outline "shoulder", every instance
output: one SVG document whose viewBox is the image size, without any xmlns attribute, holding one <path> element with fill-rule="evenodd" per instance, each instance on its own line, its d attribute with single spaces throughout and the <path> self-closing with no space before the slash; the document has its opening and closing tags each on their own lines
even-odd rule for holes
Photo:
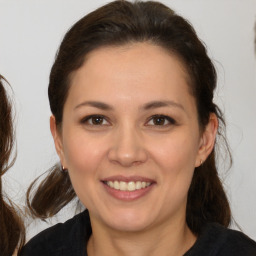
<svg viewBox="0 0 256 256">
<path fill-rule="evenodd" d="M 87 235 L 89 239 L 90 227 L 89 216 L 87 211 L 84 212 L 79 214 L 64 223 L 60 223 L 53 226 L 41 232 L 30 240 L 24 247 L 21 252 L 20 256 L 26 256 L 35 255 L 39 256 L 44 255 L 52 255 L 56 256 L 61 255 L 81 255 L 81 253 L 84 249 L 84 242 Z"/>
<path fill-rule="evenodd" d="M 241 256 L 239 255 L 246 256 L 256 256 L 256 242 L 251 239 L 247 236 L 241 232 L 229 229 L 226 228 L 218 224 L 214 223 L 209 223 L 204 227 L 195 244 L 185 255 L 188 256 L 200 255 L 223 256 Z"/>
</svg>

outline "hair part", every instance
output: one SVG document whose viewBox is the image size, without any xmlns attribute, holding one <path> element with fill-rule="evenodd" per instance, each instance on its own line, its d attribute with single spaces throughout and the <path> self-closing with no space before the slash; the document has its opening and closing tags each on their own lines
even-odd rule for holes
<svg viewBox="0 0 256 256">
<path fill-rule="evenodd" d="M 195 98 L 198 114 L 198 120 L 201 131 L 208 125 L 211 112 L 216 115 L 221 126 L 225 127 L 224 119 L 220 109 L 212 102 L 217 78 L 214 66 L 208 55 L 205 47 L 198 37 L 190 23 L 163 4 L 151 1 L 146 2 L 136 1 L 132 3 L 128 1 L 120 0 L 105 5 L 90 13 L 74 24 L 66 34 L 57 53 L 56 58 L 51 70 L 48 91 L 51 111 L 55 118 L 57 127 L 61 127 L 64 105 L 68 96 L 69 89 L 72 79 L 72 74 L 82 66 L 89 53 L 102 47 L 121 46 L 132 43 L 147 42 L 159 46 L 178 57 L 185 67 L 190 78 L 189 89 Z M 216 168 L 215 158 L 216 150 L 216 145 L 213 151 L 201 167 L 196 168 L 188 195 L 186 219 L 188 225 L 195 234 L 199 233 L 201 228 L 205 222 L 217 222 L 225 226 L 229 225 L 231 217 L 230 207 Z M 36 209 L 30 203 L 30 193 L 28 193 L 28 204 L 39 217 L 51 216 L 59 210 L 61 205 L 66 204 L 65 195 L 59 193 L 49 198 L 42 188 L 47 188 L 51 191 L 56 190 L 55 186 L 60 186 L 69 176 L 65 177 L 55 169 L 57 177 L 53 181 L 51 177 L 42 182 L 43 186 L 33 198 L 32 203 L 38 200 Z M 222 132 L 220 128 L 217 133 L 221 136 Z M 52 207 L 57 210 L 52 211 Z"/>
</svg>

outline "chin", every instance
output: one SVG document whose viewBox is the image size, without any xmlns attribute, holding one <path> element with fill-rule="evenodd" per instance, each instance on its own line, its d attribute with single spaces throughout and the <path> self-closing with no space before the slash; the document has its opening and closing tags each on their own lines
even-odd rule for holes
<svg viewBox="0 0 256 256">
<path fill-rule="evenodd" d="M 153 221 L 149 216 L 144 214 L 140 214 L 136 212 L 127 212 L 127 211 L 118 214 L 114 216 L 113 215 L 109 216 L 108 220 L 106 219 L 105 218 L 105 223 L 112 229 L 125 232 L 138 232 L 146 229 L 151 225 Z"/>
<path fill-rule="evenodd" d="M 122 222 L 114 221 L 116 222 L 109 223 L 109 227 L 114 230 L 116 230 L 122 232 L 140 232 L 144 230 L 149 226 L 145 223 L 139 222 L 141 223 L 135 222 L 137 223 L 131 222 Z"/>
</svg>

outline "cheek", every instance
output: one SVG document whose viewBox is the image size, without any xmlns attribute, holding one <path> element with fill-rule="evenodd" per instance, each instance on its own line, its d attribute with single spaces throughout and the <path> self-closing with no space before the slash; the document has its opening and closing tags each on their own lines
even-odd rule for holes
<svg viewBox="0 0 256 256">
<path fill-rule="evenodd" d="M 185 197 L 189 188 L 194 171 L 197 153 L 198 147 L 197 138 L 192 139 L 192 135 L 188 133 L 185 137 L 183 132 L 180 137 L 178 132 L 175 137 L 169 138 L 159 143 L 151 150 L 151 154 L 159 168 L 161 172 L 160 179 L 164 189 L 166 193 L 164 193 L 167 197 L 172 196 L 176 197 L 178 193 L 183 199 Z"/>
<path fill-rule="evenodd" d="M 80 136 L 78 132 L 73 132 L 74 136 L 67 134 L 66 139 L 63 143 L 64 152 L 64 156 L 67 164 L 67 167 L 73 176 L 86 176 L 96 171 L 101 158 L 104 157 L 104 153 L 105 149 L 102 146 L 102 141 L 94 140 L 93 141 L 89 138 L 88 138 L 83 134 Z"/>
<path fill-rule="evenodd" d="M 93 144 L 90 140 L 80 136 L 76 132 L 76 136 L 64 137 L 69 139 L 66 139 L 63 144 L 64 146 L 64 154 L 69 172 L 70 179 L 73 187 L 78 197 L 85 206 L 94 204 L 92 199 L 93 195 L 92 191 L 95 191 L 95 186 L 99 186 L 100 164 L 104 155 L 104 149 L 101 144 L 99 147 L 100 142 L 94 141 Z"/>
<path fill-rule="evenodd" d="M 175 136 L 171 136 L 167 139 L 166 137 L 161 140 L 156 140 L 153 147 L 151 147 L 151 154 L 155 160 L 158 164 L 163 166 L 165 170 L 174 170 L 178 171 L 184 169 L 190 168 L 194 169 L 195 160 L 197 155 L 198 149 L 198 142 L 197 136 L 193 136 L 193 135 L 189 133 L 185 137 L 184 133 L 176 133 Z"/>
</svg>

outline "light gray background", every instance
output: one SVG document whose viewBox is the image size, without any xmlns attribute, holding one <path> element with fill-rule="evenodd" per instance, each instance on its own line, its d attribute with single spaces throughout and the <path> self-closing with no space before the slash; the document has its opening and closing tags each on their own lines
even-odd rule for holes
<svg viewBox="0 0 256 256">
<path fill-rule="evenodd" d="M 50 113 L 47 96 L 48 76 L 57 49 L 62 38 L 69 27 L 85 14 L 107 2 L 103 0 L 85 1 L 87 0 L 0 0 L 0 73 L 6 76 L 13 88 L 16 105 L 17 147 L 18 157 L 14 166 L 5 177 L 4 183 L 7 192 L 21 208 L 24 204 L 24 194 L 27 187 L 32 180 L 51 166 L 57 160 L 49 128 L 49 119 Z M 227 122 L 227 134 L 229 139 L 234 161 L 231 169 L 228 173 L 224 171 L 224 165 L 220 164 L 220 173 L 224 180 L 225 185 L 231 204 L 234 217 L 245 233 L 256 240 L 256 99 L 256 59 L 254 45 L 255 36 L 254 25 L 256 18 L 256 0 L 177 0 L 169 1 L 162 1 L 185 17 L 193 24 L 199 35 L 208 47 L 209 54 L 214 60 L 219 76 L 216 100 L 225 113 Z M 27 220 L 28 225 L 28 238 L 57 221 L 63 221 L 74 214 L 74 205 L 70 205 L 48 224 Z"/>
</svg>

